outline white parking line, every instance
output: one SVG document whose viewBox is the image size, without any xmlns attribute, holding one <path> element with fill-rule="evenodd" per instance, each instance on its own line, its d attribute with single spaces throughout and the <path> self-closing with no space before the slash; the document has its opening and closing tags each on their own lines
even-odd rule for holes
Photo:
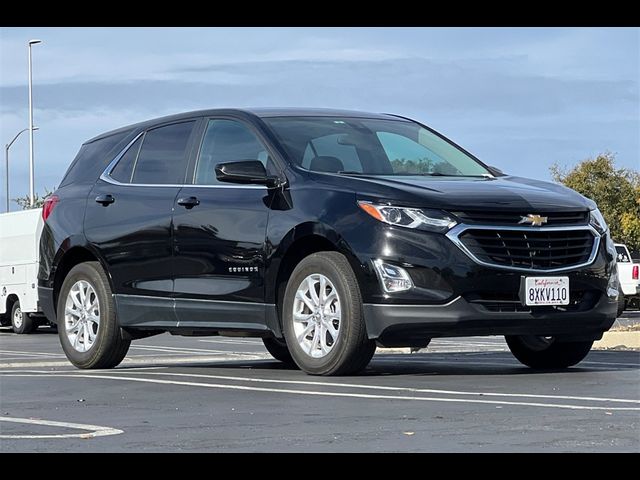
<svg viewBox="0 0 640 480">
<path fill-rule="evenodd" d="M 205 352 L 196 352 L 186 349 L 167 349 L 159 347 L 132 346 L 131 346 L 130 348 L 133 349 L 146 351 L 153 352 L 160 352 L 159 355 L 163 353 L 167 353 L 175 355 L 183 354 L 198 355 L 219 355 L 220 353 L 219 351 Z"/>
<path fill-rule="evenodd" d="M 55 427 L 59 427 L 67 429 L 84 430 L 86 433 L 60 434 L 26 435 L 0 434 L 0 439 L 54 439 L 77 438 L 91 438 L 105 436 L 116 435 L 124 432 L 118 429 L 107 427 L 84 424 L 26 418 L 4 417 L 0 417 L 0 422 L 5 422 Z"/>
<path fill-rule="evenodd" d="M 144 375 L 165 376 L 175 376 L 195 378 L 209 378 L 219 380 L 226 380 L 262 383 L 293 384 L 304 385 L 325 386 L 362 389 L 396 391 L 405 391 L 415 393 L 432 393 L 452 395 L 473 396 L 512 397 L 587 401 L 594 402 L 605 402 L 628 403 L 640 404 L 640 400 L 599 397 L 592 397 L 536 394 L 518 393 L 480 392 L 449 390 L 427 389 L 411 387 L 403 387 L 348 383 L 336 382 L 324 382 L 305 380 L 266 379 L 260 378 L 201 374 L 180 373 L 168 372 L 141 372 L 139 373 Z"/>
<path fill-rule="evenodd" d="M 88 374 L 76 374 L 60 373 L 55 376 L 69 378 L 99 379 L 132 382 L 185 386 L 246 391 L 256 391 L 273 393 L 330 397 L 358 398 L 363 399 L 421 401 L 432 402 L 501 405 L 578 410 L 632 411 L 640 411 L 640 407 L 598 406 L 554 403 L 524 402 L 467 398 L 432 397 L 403 395 L 386 395 L 363 393 L 333 392 L 250 386 L 180 381 L 135 377 L 120 375 Z M 0 376 L 13 377 L 48 377 L 49 373 L 37 374 L 2 373 Z M 618 400 L 624 402 L 624 399 L 604 399 L 604 401 Z M 470 392 L 471 394 L 483 395 L 479 392 Z M 638 403 L 634 399 L 627 403 Z M 367 386 L 357 386 L 362 389 Z"/>
<path fill-rule="evenodd" d="M 199 339 L 198 342 L 211 343 L 237 344 L 248 345 L 263 346 L 262 342 L 258 340 L 259 341 L 244 339 L 236 339 L 223 338 L 219 339 Z"/>
<path fill-rule="evenodd" d="M 11 354 L 29 356 L 39 357 L 42 356 L 48 357 L 53 356 L 59 356 L 63 354 L 52 352 L 45 352 L 23 351 L 16 351 L 6 350 L 2 349 L 4 350 L 0 350 L 0 354 Z"/>
</svg>

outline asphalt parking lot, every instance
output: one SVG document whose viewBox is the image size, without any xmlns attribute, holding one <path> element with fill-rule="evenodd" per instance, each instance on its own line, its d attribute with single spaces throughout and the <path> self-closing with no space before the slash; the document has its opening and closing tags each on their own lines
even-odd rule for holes
<svg viewBox="0 0 640 480">
<path fill-rule="evenodd" d="M 96 451 L 211 451 L 222 452 L 255 451 L 331 452 L 376 451 L 531 451 L 541 452 L 592 451 L 640 452 L 640 351 L 594 351 L 577 367 L 564 371 L 540 373 L 524 368 L 510 355 L 502 338 L 435 339 L 427 350 L 412 354 L 377 353 L 364 375 L 335 378 L 311 377 L 271 359 L 258 339 L 213 337 L 189 338 L 164 335 L 135 342 L 121 367 L 106 371 L 78 371 L 67 363 L 55 334 L 42 327 L 36 334 L 19 336 L 0 328 L 0 451 L 42 452 L 59 451 L 87 452 Z"/>
</svg>

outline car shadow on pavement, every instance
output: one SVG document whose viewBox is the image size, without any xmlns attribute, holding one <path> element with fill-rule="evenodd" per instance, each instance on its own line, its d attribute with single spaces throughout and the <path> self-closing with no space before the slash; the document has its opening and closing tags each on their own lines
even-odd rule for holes
<svg viewBox="0 0 640 480">
<path fill-rule="evenodd" d="M 594 351 L 581 364 L 567 369 L 545 370 L 537 370 L 521 365 L 507 352 L 424 353 L 412 354 L 384 354 L 375 356 L 368 367 L 362 373 L 348 377 L 364 377 L 417 375 L 434 376 L 446 375 L 450 376 L 523 375 L 541 375 L 558 373 L 567 374 L 582 374 L 591 372 L 614 371 L 640 371 L 640 351 Z M 295 365 L 282 363 L 275 360 L 266 359 L 264 360 L 229 360 L 222 362 L 197 362 L 178 365 L 182 368 L 213 368 L 221 370 L 268 370 L 276 372 L 290 371 L 302 373 Z"/>
</svg>

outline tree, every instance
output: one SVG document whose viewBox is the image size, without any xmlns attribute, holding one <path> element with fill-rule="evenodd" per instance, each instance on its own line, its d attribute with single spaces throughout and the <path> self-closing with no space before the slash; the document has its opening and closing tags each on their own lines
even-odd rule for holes
<svg viewBox="0 0 640 480">
<path fill-rule="evenodd" d="M 38 193 L 34 193 L 34 204 L 32 207 L 30 204 L 30 199 L 29 195 L 27 195 L 13 199 L 23 210 L 34 208 L 40 208 L 44 205 L 44 201 L 54 192 L 45 187 L 45 192 L 41 197 Z"/>
<path fill-rule="evenodd" d="M 640 173 L 632 169 L 616 168 L 615 163 L 615 156 L 609 152 L 605 152 L 594 158 L 585 160 L 569 170 L 556 164 L 550 168 L 553 179 L 591 199 L 596 202 L 610 228 L 612 237 L 616 241 L 624 243 L 632 250 L 640 250 Z"/>
</svg>

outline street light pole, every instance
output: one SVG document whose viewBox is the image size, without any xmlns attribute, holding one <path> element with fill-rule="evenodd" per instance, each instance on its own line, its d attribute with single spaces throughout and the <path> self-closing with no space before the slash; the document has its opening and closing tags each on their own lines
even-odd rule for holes
<svg viewBox="0 0 640 480">
<path fill-rule="evenodd" d="M 41 43 L 41 40 L 33 39 L 28 42 L 28 76 L 29 112 L 29 171 L 30 177 L 29 181 L 30 191 L 30 206 L 33 207 L 34 203 L 34 147 L 33 134 L 34 130 L 33 121 L 33 108 L 32 85 L 32 45 Z"/>
<path fill-rule="evenodd" d="M 10 195 L 9 192 L 9 149 L 18 138 L 21 134 L 29 130 L 29 128 L 25 128 L 17 133 L 9 143 L 5 145 L 5 182 L 6 204 L 6 212 L 9 212 Z M 38 130 L 38 127 L 34 127 L 34 130 Z"/>
</svg>

